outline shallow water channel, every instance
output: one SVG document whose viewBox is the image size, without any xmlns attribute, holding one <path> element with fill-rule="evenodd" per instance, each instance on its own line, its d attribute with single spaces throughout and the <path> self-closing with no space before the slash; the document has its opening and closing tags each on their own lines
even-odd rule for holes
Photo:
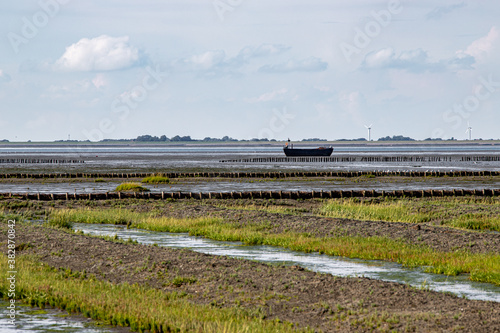
<svg viewBox="0 0 500 333">
<path fill-rule="evenodd" d="M 443 178 L 432 178 L 423 180 L 417 179 L 388 182 L 376 180 L 372 181 L 366 180 L 360 182 L 341 179 L 324 180 L 320 179 L 310 180 L 252 180 L 247 179 L 225 180 L 219 179 L 215 181 L 205 180 L 175 180 L 171 183 L 154 185 L 148 184 L 141 184 L 152 192 L 164 192 L 168 193 L 175 192 L 215 192 L 248 191 L 308 191 L 357 190 L 393 191 L 398 190 L 427 190 L 432 189 L 436 190 L 471 189 L 500 189 L 500 179 L 490 180 L 460 181 Z M 7 193 L 57 193 L 61 194 L 68 193 L 102 193 L 115 191 L 116 187 L 125 181 L 118 181 L 95 182 L 91 181 L 71 182 L 44 182 L 28 181 L 20 183 L 0 183 L 0 192 Z"/>
<path fill-rule="evenodd" d="M 7 307 L 10 303 L 6 301 L 0 300 L 0 312 L 3 314 L 0 317 L 0 332 L 5 333 L 38 332 L 53 332 L 70 333 L 74 332 L 85 333 L 101 333 L 125 331 L 127 329 L 116 329 L 112 327 L 97 327 L 92 320 L 79 316 L 68 315 L 67 312 L 56 309 L 43 309 L 35 308 L 19 303 L 16 304 L 16 310 L 15 326 L 8 322 L 8 317 L 3 315 L 8 311 Z"/>
<path fill-rule="evenodd" d="M 444 292 L 450 292 L 469 299 L 486 300 L 500 302 L 500 286 L 470 281 L 466 275 L 456 276 L 449 276 L 427 273 L 419 269 L 405 269 L 400 264 L 371 260 L 362 260 L 323 255 L 316 253 L 303 253 L 277 247 L 267 246 L 246 246 L 241 243 L 216 241 L 200 237 L 193 237 L 183 233 L 152 232 L 134 229 L 127 229 L 123 226 L 75 223 L 73 228 L 82 231 L 87 234 L 98 235 L 117 236 L 122 239 L 132 239 L 144 244 L 152 244 L 172 248 L 182 248 L 213 255 L 221 255 L 252 260 L 269 263 L 278 263 L 290 265 L 297 265 L 316 272 L 327 273 L 337 276 L 362 276 L 374 279 L 408 284 L 420 288 L 424 288 Z"/>
</svg>

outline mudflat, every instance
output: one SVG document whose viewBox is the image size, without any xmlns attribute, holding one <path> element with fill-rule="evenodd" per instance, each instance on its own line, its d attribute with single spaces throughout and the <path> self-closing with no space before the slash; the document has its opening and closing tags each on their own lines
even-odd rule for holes
<svg viewBox="0 0 500 333">
<path fill-rule="evenodd" d="M 311 272 L 298 267 L 264 264 L 245 260 L 207 255 L 185 250 L 177 250 L 145 245 L 120 243 L 44 226 L 22 223 L 16 230 L 18 243 L 30 244 L 18 251 L 18 255 L 35 255 L 41 262 L 57 268 L 79 271 L 113 283 L 137 283 L 168 292 L 175 291 L 185 293 L 190 302 L 222 307 L 240 307 L 266 319 L 292 322 L 304 328 L 310 327 L 323 332 L 351 331 L 405 331 L 428 332 L 451 331 L 476 332 L 500 332 L 500 303 L 465 299 L 449 294 L 415 288 L 406 285 L 363 278 L 343 278 Z M 336 234 L 363 236 L 379 235 L 421 243 L 444 252 L 466 249 L 476 253 L 500 253 L 500 238 L 498 234 L 455 229 L 424 223 L 403 223 L 329 218 L 315 214 L 321 202 L 317 200 L 294 201 L 290 200 L 275 201 L 271 204 L 291 208 L 291 214 L 277 213 L 258 208 L 270 206 L 268 201 L 177 200 L 160 204 L 143 200 L 127 200 L 120 202 L 120 206 L 139 212 L 146 212 L 154 209 L 164 216 L 188 218 L 208 216 L 220 217 L 223 223 L 265 223 L 268 232 L 279 233 L 285 230 L 291 230 L 326 236 Z M 37 210 L 85 206 L 87 202 L 58 202 L 37 203 Z M 94 202 L 91 209 L 105 209 L 117 202 Z M 6 234 L 7 226 L 0 223 L 1 232 Z M 256 209 L 241 209 L 248 204 L 254 205 Z"/>
</svg>

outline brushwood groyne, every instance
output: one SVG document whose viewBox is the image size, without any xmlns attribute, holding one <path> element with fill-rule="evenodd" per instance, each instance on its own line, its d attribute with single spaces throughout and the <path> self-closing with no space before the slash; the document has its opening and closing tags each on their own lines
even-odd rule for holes
<svg viewBox="0 0 500 333">
<path fill-rule="evenodd" d="M 114 172 L 104 173 L 55 173 L 0 173 L 0 178 L 9 179 L 9 178 L 28 179 L 55 179 L 60 178 L 64 179 L 79 178 L 107 178 L 124 179 L 143 178 L 156 175 L 159 175 L 170 178 L 264 178 L 299 178 L 322 177 L 347 178 L 366 176 L 371 177 L 397 176 L 400 177 L 471 177 L 500 176 L 500 171 L 491 171 L 487 170 L 481 171 L 470 171 L 466 170 L 448 171 L 439 171 L 433 170 L 425 171 L 403 170 L 389 170 L 387 171 L 297 171 L 283 172 L 279 171 L 265 172 L 189 172 L 185 173 L 179 172 L 162 172 L 152 173 L 138 172 L 118 173 Z"/>
<path fill-rule="evenodd" d="M 30 158 L 1 158 L 0 160 L 0 164 L 76 164 L 85 163 L 84 160 L 64 159 L 50 159 Z"/>
<path fill-rule="evenodd" d="M 442 190 L 428 189 L 430 190 L 402 190 L 386 191 L 364 190 L 344 190 L 322 191 L 261 191 L 217 192 L 135 192 L 78 193 L 38 193 L 34 194 L 30 193 L 0 193 L 0 199 L 14 198 L 24 200 L 37 200 L 41 201 L 62 200 L 99 200 L 122 199 L 129 199 L 133 198 L 140 199 L 165 200 L 170 199 L 282 199 L 347 198 L 404 197 L 413 198 L 436 197 L 458 197 L 469 196 L 492 197 L 500 196 L 500 189 L 464 189 Z"/>
<path fill-rule="evenodd" d="M 301 157 L 261 157 L 238 159 L 219 160 L 220 163 L 327 163 L 358 162 L 373 163 L 382 162 L 386 163 L 411 162 L 496 162 L 500 162 L 500 155 L 430 155 L 432 156 L 424 155 L 420 156 L 416 155 L 379 156 L 378 156 L 345 156 L 317 157 L 313 156 Z"/>
</svg>

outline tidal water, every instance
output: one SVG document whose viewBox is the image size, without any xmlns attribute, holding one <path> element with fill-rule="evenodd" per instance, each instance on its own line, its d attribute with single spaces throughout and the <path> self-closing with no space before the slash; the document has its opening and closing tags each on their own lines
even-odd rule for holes
<svg viewBox="0 0 500 333">
<path fill-rule="evenodd" d="M 425 181 L 403 182 L 366 182 L 356 183 L 348 181 L 340 181 L 336 180 L 330 181 L 267 180 L 263 181 L 255 180 L 228 180 L 208 181 L 184 180 L 167 184 L 152 185 L 148 184 L 142 184 L 152 192 L 192 192 L 196 193 L 201 192 L 266 191 L 308 191 L 361 190 L 389 191 L 400 190 L 427 190 L 431 189 L 438 190 L 467 189 L 500 189 L 500 180 L 492 180 L 487 182 L 479 181 L 458 182 L 439 178 Z M 9 193 L 57 193 L 61 194 L 68 193 L 102 193 L 114 191 L 117 186 L 124 181 L 99 182 L 88 181 L 84 182 L 60 182 L 6 183 L 0 184 L 0 192 Z"/>
<path fill-rule="evenodd" d="M 398 264 L 372 260 L 366 260 L 348 259 L 340 257 L 321 255 L 317 253 L 303 253 L 272 246 L 245 246 L 240 243 L 215 241 L 200 237 L 193 237 L 186 234 L 177 234 L 161 232 L 152 232 L 134 229 L 127 229 L 122 226 L 86 224 L 74 223 L 74 230 L 82 230 L 85 234 L 116 236 L 122 239 L 132 239 L 144 244 L 155 244 L 166 247 L 175 248 L 183 248 L 207 254 L 233 257 L 270 263 L 276 263 L 301 266 L 313 271 L 331 274 L 337 276 L 362 276 L 382 280 L 408 284 L 418 288 L 427 288 L 438 291 L 452 293 L 469 299 L 484 300 L 500 302 L 500 286 L 470 281 L 466 275 L 456 276 L 449 276 L 427 273 L 419 269 L 407 269 Z"/>
<path fill-rule="evenodd" d="M 18 158 L 37 159 L 56 159 L 63 160 L 72 159 L 84 161 L 84 163 L 72 164 L 0 164 L 0 171 L 35 172 L 124 172 L 133 171 L 138 172 L 161 171 L 200 171 L 211 170 L 234 171 L 265 170 L 436 170 L 500 170 L 500 161 L 463 161 L 461 157 L 485 156 L 500 156 L 500 145 L 376 145 L 335 145 L 332 157 L 348 157 L 352 160 L 348 162 L 301 162 L 269 163 L 265 162 L 253 163 L 221 163 L 221 161 L 255 158 L 285 157 L 282 148 L 279 144 L 263 144 L 258 146 L 232 145 L 217 145 L 186 144 L 177 146 L 163 145 L 126 145 L 92 146 L 86 145 L 64 146 L 38 145 L 30 146 L 0 145 L 0 159 Z M 364 162 L 362 158 L 376 156 L 411 156 L 421 158 L 419 162 Z M 440 156 L 447 157 L 445 162 L 433 159 Z M 300 146 L 310 146 L 305 143 Z"/>
</svg>

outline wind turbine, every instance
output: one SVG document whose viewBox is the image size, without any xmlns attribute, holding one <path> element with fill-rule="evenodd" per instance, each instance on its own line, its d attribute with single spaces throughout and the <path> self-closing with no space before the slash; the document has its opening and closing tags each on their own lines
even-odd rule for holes
<svg viewBox="0 0 500 333">
<path fill-rule="evenodd" d="M 368 125 L 370 126 L 364 125 L 365 127 L 368 131 L 368 141 L 371 141 L 371 130 L 372 124 Z"/>
<path fill-rule="evenodd" d="M 472 127 L 471 127 L 469 122 L 468 121 L 467 126 L 468 126 L 466 132 L 465 131 L 466 135 L 468 132 L 468 139 L 470 142 L 471 138 Z"/>
</svg>

